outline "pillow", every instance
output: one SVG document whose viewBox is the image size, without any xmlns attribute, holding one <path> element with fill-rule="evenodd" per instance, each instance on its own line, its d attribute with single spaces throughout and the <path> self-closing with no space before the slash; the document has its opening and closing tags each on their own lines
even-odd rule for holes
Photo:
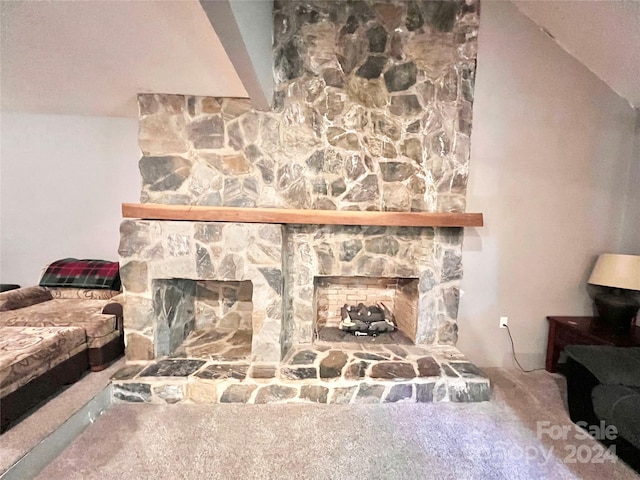
<svg viewBox="0 0 640 480">
<path fill-rule="evenodd" d="M 60 260 L 54 262 L 47 267 L 41 278 L 39 285 L 46 287 L 64 287 L 98 289 L 114 290 L 118 291 L 121 287 L 121 283 L 118 263 L 98 260 L 67 258 Z"/>
</svg>

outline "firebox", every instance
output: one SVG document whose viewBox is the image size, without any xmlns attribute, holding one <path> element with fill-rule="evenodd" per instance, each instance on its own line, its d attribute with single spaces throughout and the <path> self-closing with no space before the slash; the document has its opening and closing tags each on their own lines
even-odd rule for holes
<svg viewBox="0 0 640 480">
<path fill-rule="evenodd" d="M 314 342 L 365 342 L 407 344 L 416 344 L 418 310 L 418 278 L 397 278 L 369 277 L 323 276 L 314 278 L 314 300 L 316 316 L 314 328 Z M 360 314 L 364 321 L 354 323 L 350 318 L 357 318 Z M 355 323 L 361 323 L 365 328 L 354 328 Z M 371 322 L 367 322 L 367 316 L 372 318 Z"/>
<path fill-rule="evenodd" d="M 229 281 L 174 279 L 155 279 L 153 283 L 154 296 L 153 301 L 154 312 L 157 320 L 156 347 L 157 355 L 179 356 L 183 355 L 192 358 L 201 358 L 221 360 L 238 360 L 250 358 L 252 339 L 252 297 L 253 287 L 251 281 Z"/>
</svg>

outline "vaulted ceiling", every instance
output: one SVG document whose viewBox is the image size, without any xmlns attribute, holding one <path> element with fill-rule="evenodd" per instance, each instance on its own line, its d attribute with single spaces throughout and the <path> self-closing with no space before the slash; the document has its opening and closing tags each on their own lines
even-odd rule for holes
<svg viewBox="0 0 640 480">
<path fill-rule="evenodd" d="M 6 111 L 135 117 L 137 113 L 135 97 L 137 92 L 175 93 L 217 96 L 247 96 L 247 79 L 238 75 L 237 53 L 225 49 L 199 2 L 194 0 L 139 2 L 83 2 L 3 0 L 1 4 L 1 85 L 0 106 Z M 636 0 L 592 1 L 538 0 L 534 1 L 514 0 L 519 9 L 548 33 L 565 49 L 635 107 L 640 106 L 640 3 Z M 220 35 L 227 34 L 217 27 Z"/>
<path fill-rule="evenodd" d="M 1 5 L 2 28 L 1 35 L 1 105 L 3 109 L 28 112 L 137 117 L 136 92 L 175 93 L 215 96 L 246 97 L 247 92 L 198 1 L 12 1 L 3 1 Z"/>
<path fill-rule="evenodd" d="M 539 1 L 527 0 L 513 0 L 522 13 L 523 13 L 555 39 L 558 44 L 582 63 L 607 84 L 618 94 L 629 101 L 633 107 L 640 107 L 640 0 L 578 1 L 554 0 Z"/>
</svg>

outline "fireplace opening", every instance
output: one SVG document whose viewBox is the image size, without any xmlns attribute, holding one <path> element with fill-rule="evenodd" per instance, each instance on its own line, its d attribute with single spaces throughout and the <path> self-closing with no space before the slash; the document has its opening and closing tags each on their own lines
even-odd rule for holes
<svg viewBox="0 0 640 480">
<path fill-rule="evenodd" d="M 249 360 L 251 356 L 252 334 L 253 286 L 251 281 L 223 281 L 175 279 L 154 280 L 154 309 L 157 320 L 156 351 L 158 356 L 166 355 L 227 361 Z"/>
<path fill-rule="evenodd" d="M 345 342 L 395 344 L 410 345 L 415 344 L 417 325 L 418 301 L 418 278 L 405 278 L 324 276 L 314 278 L 314 301 L 315 309 L 314 342 Z"/>
</svg>

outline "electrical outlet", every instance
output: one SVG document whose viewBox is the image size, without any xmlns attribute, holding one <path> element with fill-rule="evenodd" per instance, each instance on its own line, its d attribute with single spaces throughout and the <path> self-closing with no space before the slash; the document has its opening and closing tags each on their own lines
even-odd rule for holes
<svg viewBox="0 0 640 480">
<path fill-rule="evenodd" d="M 499 326 L 501 328 L 507 328 L 508 322 L 508 317 L 500 317 Z"/>
</svg>

